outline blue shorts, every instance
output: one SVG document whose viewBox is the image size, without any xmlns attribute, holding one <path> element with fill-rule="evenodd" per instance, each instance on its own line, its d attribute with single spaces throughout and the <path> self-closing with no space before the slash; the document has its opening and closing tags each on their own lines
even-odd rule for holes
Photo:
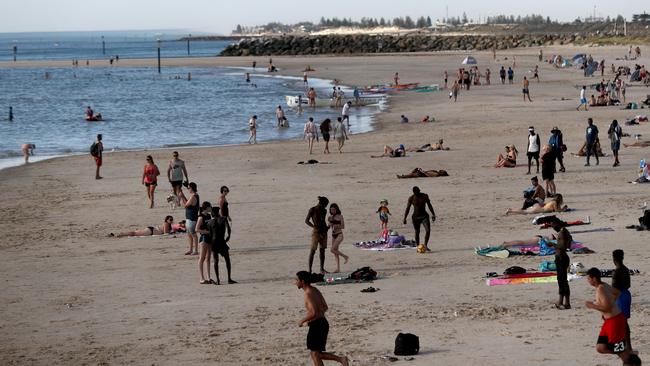
<svg viewBox="0 0 650 366">
<path fill-rule="evenodd" d="M 583 98 L 581 100 L 580 98 L 580 103 L 583 104 L 587 104 L 587 99 Z"/>
<path fill-rule="evenodd" d="M 626 319 L 629 319 L 631 315 L 631 295 L 629 291 L 630 290 L 621 290 L 620 296 L 616 299 L 616 303 L 621 310 L 623 314 L 624 314 Z"/>
</svg>

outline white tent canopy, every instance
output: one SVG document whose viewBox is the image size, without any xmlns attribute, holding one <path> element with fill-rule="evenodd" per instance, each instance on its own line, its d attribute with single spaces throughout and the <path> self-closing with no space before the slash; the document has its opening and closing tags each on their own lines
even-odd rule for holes
<svg viewBox="0 0 650 366">
<path fill-rule="evenodd" d="M 472 56 L 467 56 L 462 62 L 463 65 L 477 65 L 478 63 L 476 59 Z"/>
</svg>

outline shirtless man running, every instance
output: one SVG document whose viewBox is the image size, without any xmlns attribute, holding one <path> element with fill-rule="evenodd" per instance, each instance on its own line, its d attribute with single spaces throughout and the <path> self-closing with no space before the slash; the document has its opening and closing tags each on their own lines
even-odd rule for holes
<svg viewBox="0 0 650 366">
<path fill-rule="evenodd" d="M 601 281 L 601 271 L 597 268 L 592 268 L 587 271 L 587 280 L 590 285 L 596 288 L 596 302 L 588 301 L 585 302 L 586 307 L 601 312 L 604 322 L 599 335 L 596 348 L 597 352 L 605 354 L 617 354 L 625 364 L 626 364 L 631 353 L 626 344 L 627 322 L 625 316 L 615 302 L 620 292 L 607 284 Z"/>
<path fill-rule="evenodd" d="M 347 357 L 325 352 L 328 333 L 329 331 L 329 324 L 325 316 L 328 306 L 323 296 L 319 290 L 311 286 L 311 274 L 305 271 L 301 271 L 296 274 L 295 284 L 298 288 L 304 290 L 305 307 L 307 311 L 306 316 L 298 321 L 299 328 L 307 324 L 309 327 L 307 338 L 307 347 L 310 351 L 310 355 L 314 366 L 324 366 L 323 360 L 328 360 L 335 361 L 345 366 L 349 366 L 349 361 Z"/>
<path fill-rule="evenodd" d="M 436 216 L 433 208 L 427 194 L 421 193 L 419 187 L 415 186 L 413 188 L 413 195 L 409 197 L 406 210 L 403 219 L 403 223 L 406 224 L 408 215 L 412 205 L 414 210 L 412 216 L 412 221 L 415 231 L 415 238 L 417 245 L 421 244 L 420 239 L 420 226 L 424 224 L 425 232 L 424 244 L 427 251 L 430 251 L 428 244 L 430 236 L 430 230 L 429 215 L 426 210 L 427 206 L 431 214 L 431 223 L 435 222 Z"/>
</svg>

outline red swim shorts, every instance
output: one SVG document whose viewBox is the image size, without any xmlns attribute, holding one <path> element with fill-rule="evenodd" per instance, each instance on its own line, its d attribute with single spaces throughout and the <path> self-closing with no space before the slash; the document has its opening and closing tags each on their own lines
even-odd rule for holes
<svg viewBox="0 0 650 366">
<path fill-rule="evenodd" d="M 102 166 L 102 158 L 100 157 L 94 157 L 95 162 L 97 167 Z"/>
<path fill-rule="evenodd" d="M 627 329 L 627 320 L 622 312 L 611 318 L 604 320 L 598 339 L 597 344 L 605 344 L 610 351 L 616 353 L 621 353 L 625 351 L 625 341 Z"/>
</svg>

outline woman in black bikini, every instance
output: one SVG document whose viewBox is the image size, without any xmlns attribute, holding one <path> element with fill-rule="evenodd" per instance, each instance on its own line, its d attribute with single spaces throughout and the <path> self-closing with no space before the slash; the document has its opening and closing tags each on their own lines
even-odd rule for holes
<svg viewBox="0 0 650 366">
<path fill-rule="evenodd" d="M 221 194 L 218 201 L 219 203 L 220 215 L 223 217 L 227 218 L 227 219 L 231 224 L 232 220 L 229 214 L 229 208 L 228 206 L 229 204 L 226 197 L 229 192 L 229 188 L 227 186 L 223 186 L 219 189 Z"/>
<path fill-rule="evenodd" d="M 339 249 L 339 247 L 343 240 L 343 234 L 342 230 L 345 228 L 344 224 L 344 220 L 339 207 L 336 203 L 332 203 L 329 209 L 330 215 L 328 218 L 328 222 L 329 226 L 332 230 L 332 243 L 331 252 L 334 254 L 336 262 L 336 269 L 334 273 L 340 272 L 340 257 L 344 257 L 344 265 L 348 262 L 349 257 L 341 252 Z"/>
<path fill-rule="evenodd" d="M 173 224 L 173 216 L 166 216 L 163 225 L 159 227 L 149 226 L 146 228 L 140 230 L 121 232 L 117 234 L 110 233 L 109 236 L 114 237 L 136 237 L 157 235 L 170 234 L 178 232 L 185 232 L 185 221 L 182 221 L 178 224 Z"/>
<path fill-rule="evenodd" d="M 200 284 L 213 284 L 210 273 L 211 249 L 211 241 L 209 237 L 209 222 L 211 218 L 211 203 L 206 201 L 202 203 L 199 216 L 197 222 L 197 226 L 196 231 L 200 234 L 199 241 L 200 252 L 199 261 Z M 204 263 L 207 270 L 207 280 L 205 279 L 204 272 Z"/>
<path fill-rule="evenodd" d="M 495 167 L 499 168 L 502 167 L 512 167 L 512 168 L 516 167 L 516 160 L 518 152 L 514 145 L 505 146 L 506 154 L 505 158 L 502 154 L 499 154 Z"/>
</svg>

